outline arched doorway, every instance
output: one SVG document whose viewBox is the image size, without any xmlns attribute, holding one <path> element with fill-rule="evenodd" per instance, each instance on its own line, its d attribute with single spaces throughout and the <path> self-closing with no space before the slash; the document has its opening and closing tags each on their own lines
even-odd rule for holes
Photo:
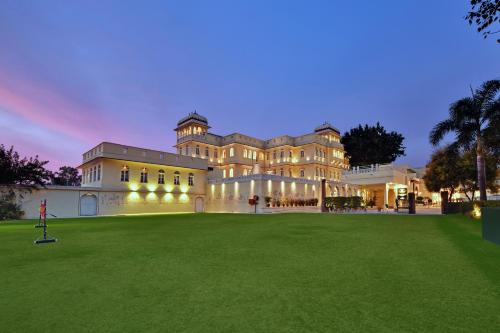
<svg viewBox="0 0 500 333">
<path fill-rule="evenodd" d="M 97 215 L 97 198 L 95 195 L 91 194 L 86 194 L 80 197 L 80 216 L 93 216 Z"/>
<path fill-rule="evenodd" d="M 195 212 L 200 213 L 200 212 L 204 212 L 204 201 L 202 197 L 197 197 L 195 201 Z"/>
</svg>

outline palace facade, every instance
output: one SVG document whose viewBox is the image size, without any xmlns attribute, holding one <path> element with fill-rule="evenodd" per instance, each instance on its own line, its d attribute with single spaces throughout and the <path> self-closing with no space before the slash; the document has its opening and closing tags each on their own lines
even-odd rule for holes
<svg viewBox="0 0 500 333">
<path fill-rule="evenodd" d="M 271 174 L 293 178 L 300 178 L 316 180 L 326 179 L 333 180 L 340 180 L 343 171 L 349 169 L 349 162 L 345 155 L 343 146 L 340 142 L 340 131 L 327 122 L 315 128 L 313 132 L 296 137 L 285 135 L 265 140 L 237 133 L 222 136 L 208 132 L 210 126 L 206 118 L 194 112 L 179 121 L 176 128 L 177 140 L 176 148 L 179 155 L 196 157 L 207 160 L 209 166 L 220 171 L 220 177 L 227 178 L 249 175 L 255 173 Z"/>
<path fill-rule="evenodd" d="M 21 200 L 27 218 L 37 218 L 39 201 L 46 198 L 52 214 L 61 217 L 152 213 L 207 212 L 267 212 L 283 210 L 283 204 L 288 211 L 319 211 L 321 203 L 321 181 L 326 180 L 325 196 L 362 196 L 367 200 L 376 197 L 378 207 L 392 206 L 394 189 L 409 187 L 414 177 L 409 168 L 398 168 L 399 172 L 388 171 L 392 166 L 372 166 L 369 172 L 360 172 L 359 168 L 351 168 L 343 147 L 339 130 L 327 122 L 317 127 L 312 132 L 296 137 L 285 135 L 269 139 L 261 139 L 238 133 L 223 136 L 211 133 L 207 118 L 195 112 L 180 120 L 176 127 L 176 153 L 141 148 L 106 142 L 102 142 L 83 154 L 80 168 L 82 172 L 82 185 L 78 187 L 51 186 L 35 191 Z M 249 200 L 256 196 L 260 198 L 256 207 L 250 205 Z M 385 172 L 382 178 L 377 175 Z"/>
</svg>

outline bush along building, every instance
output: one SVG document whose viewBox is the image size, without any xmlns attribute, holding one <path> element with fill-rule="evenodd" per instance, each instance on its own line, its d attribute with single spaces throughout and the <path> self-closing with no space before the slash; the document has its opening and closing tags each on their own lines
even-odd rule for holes
<svg viewBox="0 0 500 333">
<path fill-rule="evenodd" d="M 341 143 L 339 130 L 327 122 L 315 128 L 313 132 L 295 137 L 286 135 L 264 140 L 238 133 L 223 136 L 210 133 L 208 119 L 194 111 L 179 121 L 175 130 L 177 138 L 175 153 L 147 149 L 106 142 L 102 142 L 83 154 L 81 168 L 83 181 L 80 187 L 51 186 L 33 192 L 21 199 L 26 218 L 37 218 L 39 201 L 46 198 L 53 214 L 60 217 L 151 213 L 206 212 L 267 212 L 284 210 L 319 211 L 321 204 L 321 181 L 325 180 L 326 196 L 360 196 L 368 201 L 375 192 L 372 181 L 365 179 L 367 174 L 349 168 L 349 162 Z M 392 177 L 385 177 L 384 182 L 392 184 L 376 187 L 387 189 L 408 188 L 415 177 L 409 174 L 402 178 L 395 171 Z M 390 203 L 390 191 L 383 195 L 379 195 L 376 205 L 383 206 Z M 257 197 L 256 208 L 248 202 Z"/>
</svg>

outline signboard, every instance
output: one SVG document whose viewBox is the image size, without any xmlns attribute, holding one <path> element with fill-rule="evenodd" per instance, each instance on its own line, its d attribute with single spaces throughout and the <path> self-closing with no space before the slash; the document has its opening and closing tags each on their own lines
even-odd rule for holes
<svg viewBox="0 0 500 333">
<path fill-rule="evenodd" d="M 397 191 L 397 199 L 400 200 L 405 200 L 407 199 L 408 189 L 406 188 L 398 188 Z"/>
</svg>

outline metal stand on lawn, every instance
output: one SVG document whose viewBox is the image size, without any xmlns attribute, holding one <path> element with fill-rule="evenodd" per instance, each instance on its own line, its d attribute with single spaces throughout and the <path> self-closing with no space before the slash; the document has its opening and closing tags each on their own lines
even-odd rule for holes
<svg viewBox="0 0 500 333">
<path fill-rule="evenodd" d="M 57 239 L 56 238 L 48 237 L 47 233 L 46 214 L 47 216 L 46 207 L 46 200 L 42 200 L 40 207 L 39 223 L 36 227 L 43 227 L 43 238 L 36 239 L 34 242 L 35 244 L 52 243 L 57 241 Z"/>
</svg>

